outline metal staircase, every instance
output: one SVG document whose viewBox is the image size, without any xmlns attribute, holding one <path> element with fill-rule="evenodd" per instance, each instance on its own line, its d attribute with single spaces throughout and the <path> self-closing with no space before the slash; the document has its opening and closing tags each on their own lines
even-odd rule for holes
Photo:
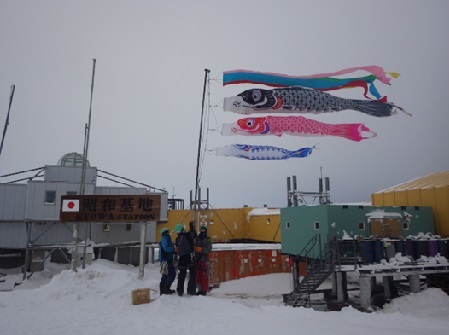
<svg viewBox="0 0 449 335">
<path fill-rule="evenodd" d="M 321 235 L 315 235 L 306 245 L 300 253 L 295 258 L 293 273 L 294 277 L 294 291 L 289 294 L 285 300 L 285 304 L 293 306 L 300 306 L 311 307 L 311 302 L 310 295 L 316 292 L 318 288 L 335 270 L 335 259 L 336 251 L 331 247 L 332 243 L 326 243 L 322 248 Z M 297 267 L 301 262 L 306 263 L 307 273 L 302 279 L 298 274 Z"/>
</svg>

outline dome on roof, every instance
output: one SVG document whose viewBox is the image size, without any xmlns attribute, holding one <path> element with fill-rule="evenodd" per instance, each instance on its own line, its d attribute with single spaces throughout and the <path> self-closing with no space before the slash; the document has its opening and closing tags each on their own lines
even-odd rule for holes
<svg viewBox="0 0 449 335">
<path fill-rule="evenodd" d="M 81 167 L 83 164 L 83 155 L 77 153 L 75 152 L 71 152 L 73 153 L 68 153 L 62 156 L 59 160 L 57 164 L 59 166 L 70 166 Z M 90 166 L 89 162 L 86 158 L 86 166 Z"/>
</svg>

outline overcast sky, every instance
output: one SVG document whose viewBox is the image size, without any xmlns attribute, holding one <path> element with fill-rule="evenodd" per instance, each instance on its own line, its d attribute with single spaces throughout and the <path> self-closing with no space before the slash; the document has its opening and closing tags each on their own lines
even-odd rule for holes
<svg viewBox="0 0 449 335">
<path fill-rule="evenodd" d="M 414 115 L 399 114 L 386 118 L 378 118 L 351 111 L 309 117 L 325 123 L 362 123 L 377 132 L 378 136 L 358 143 L 337 137 L 301 137 L 285 135 L 278 137 L 221 136 L 217 131 L 207 131 L 206 148 L 210 149 L 236 143 L 272 145 L 292 150 L 317 144 L 318 148 L 310 157 L 283 161 L 252 161 L 206 154 L 202 167 L 201 188 L 209 188 L 211 205 L 216 208 L 265 205 L 284 208 L 287 204 L 287 177 L 297 176 L 300 191 L 317 191 L 321 166 L 324 175 L 331 178 L 331 200 L 335 202 L 368 202 L 372 193 L 393 185 L 429 174 L 449 169 L 449 92 L 447 79 L 449 74 L 449 1 L 383 0 L 373 2 L 356 0 L 302 1 L 298 0 L 258 1 L 229 0 L 225 1 L 30 1 L 0 0 L 0 119 L 2 130 L 6 118 L 11 84 L 17 85 L 0 163 L 0 175 L 54 164 L 67 152 L 83 152 L 84 128 L 88 120 L 93 57 L 97 59 L 92 111 L 92 121 L 88 159 L 96 168 L 161 188 L 188 202 L 190 190 L 194 189 L 205 67 L 211 71 L 210 98 L 211 106 L 209 128 L 215 129 L 242 116 L 222 111 L 222 99 L 256 85 L 231 85 L 222 87 L 222 72 L 237 69 L 283 73 L 294 76 L 336 71 L 353 66 L 377 65 L 402 75 L 389 86 L 378 83 L 379 92 Z M 361 98 L 360 88 L 331 93 L 349 98 Z M 98 184 L 111 185 L 100 180 Z"/>
</svg>

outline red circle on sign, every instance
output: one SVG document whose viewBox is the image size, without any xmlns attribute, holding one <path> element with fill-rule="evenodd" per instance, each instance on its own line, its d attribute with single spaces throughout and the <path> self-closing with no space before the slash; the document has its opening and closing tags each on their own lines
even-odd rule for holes
<svg viewBox="0 0 449 335">
<path fill-rule="evenodd" d="M 74 208 L 75 204 L 73 201 L 69 201 L 71 202 L 68 202 L 67 207 L 71 209 Z"/>
</svg>

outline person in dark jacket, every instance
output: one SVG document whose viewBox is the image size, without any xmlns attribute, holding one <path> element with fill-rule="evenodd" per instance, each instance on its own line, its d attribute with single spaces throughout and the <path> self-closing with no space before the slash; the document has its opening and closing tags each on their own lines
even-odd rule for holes
<svg viewBox="0 0 449 335">
<path fill-rule="evenodd" d="M 168 228 L 162 228 L 160 232 L 161 234 L 161 238 L 159 252 L 159 261 L 161 265 L 161 269 L 160 271 L 161 275 L 160 288 L 160 294 L 173 294 L 175 291 L 170 288 L 176 276 L 176 274 L 173 263 L 173 256 L 175 249 L 170 236 Z"/>
<path fill-rule="evenodd" d="M 197 262 L 196 269 L 197 269 L 196 278 L 197 290 L 197 295 L 206 295 L 209 289 L 209 254 L 212 250 L 212 244 L 211 240 L 207 235 L 207 226 L 201 226 L 199 235 L 195 239 L 195 258 Z"/>
<path fill-rule="evenodd" d="M 194 239 L 196 236 L 196 232 L 192 221 L 191 223 L 189 232 L 185 231 L 184 225 L 180 223 L 174 226 L 174 230 L 178 235 L 175 242 L 176 250 L 178 257 L 178 279 L 177 292 L 180 297 L 184 294 L 184 284 L 188 269 L 189 273 L 189 278 L 187 288 L 187 294 L 192 295 L 196 295 L 196 274 L 194 250 Z"/>
</svg>

